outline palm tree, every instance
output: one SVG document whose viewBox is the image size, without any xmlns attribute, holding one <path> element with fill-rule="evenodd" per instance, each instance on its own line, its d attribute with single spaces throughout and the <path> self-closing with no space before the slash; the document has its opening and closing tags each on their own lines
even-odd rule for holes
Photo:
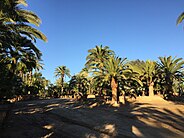
<svg viewBox="0 0 184 138">
<path fill-rule="evenodd" d="M 117 90 L 121 89 L 119 87 L 120 82 L 123 80 L 127 79 L 129 73 L 130 75 L 131 71 L 132 70 L 129 70 L 126 66 L 125 61 L 126 63 L 126 58 L 121 59 L 121 58 L 113 56 L 111 57 L 105 62 L 104 61 L 103 71 L 99 70 L 99 71 L 94 72 L 96 76 L 97 76 L 106 81 L 109 81 L 111 87 L 112 93 L 112 102 L 118 103 L 119 101 L 119 91 Z"/>
<path fill-rule="evenodd" d="M 48 88 L 50 81 L 49 83 L 49 79 L 48 81 L 45 77 L 43 77 L 41 72 L 34 72 L 32 76 L 32 83 L 30 87 L 32 91 L 31 90 L 31 94 L 39 94 L 39 96 L 45 97 L 46 95 L 46 88 Z"/>
<path fill-rule="evenodd" d="M 56 68 L 55 71 L 55 75 L 56 77 L 60 77 L 61 81 L 61 93 L 63 93 L 64 79 L 65 75 L 66 76 L 70 77 L 71 75 L 70 74 L 70 70 L 65 66 L 60 66 Z"/>
<path fill-rule="evenodd" d="M 89 73 L 87 68 L 84 68 L 79 72 L 80 76 L 83 76 L 87 78 L 89 77 Z"/>
<path fill-rule="evenodd" d="M 78 84 L 78 80 L 75 74 L 74 76 L 72 76 L 69 82 L 69 88 L 70 94 L 74 95 L 73 96 L 77 93 L 79 93 L 80 89 L 79 91 Z"/>
<path fill-rule="evenodd" d="M 93 78 L 89 72 L 89 70 L 85 67 L 79 72 L 79 76 L 80 76 L 85 79 L 87 80 L 88 84 L 88 93 L 91 94 L 92 92 L 92 80 Z"/>
<path fill-rule="evenodd" d="M 37 15 L 31 11 L 30 11 L 23 9 L 23 6 L 27 6 L 27 4 L 25 0 L 1 0 L 0 3 L 0 54 L 1 64 L 4 64 L 8 68 L 11 75 L 11 79 L 13 80 L 15 76 L 16 76 L 18 71 L 17 70 L 20 62 L 22 62 L 26 67 L 28 71 L 29 71 L 36 67 L 36 62 L 41 59 L 41 53 L 35 44 L 37 38 L 43 40 L 43 41 L 47 41 L 47 39 L 45 35 L 35 28 L 34 29 L 33 25 L 40 26 L 38 25 L 42 22 L 41 21 Z"/>
<path fill-rule="evenodd" d="M 85 65 L 87 69 L 96 70 L 96 69 L 100 69 L 101 70 L 105 61 L 112 55 L 114 55 L 114 51 L 110 50 L 108 46 L 102 47 L 102 45 L 98 46 L 95 47 L 95 48 L 88 50 L 88 54 L 89 53 L 87 57 L 86 58 L 87 61 Z"/>
<path fill-rule="evenodd" d="M 158 63 L 161 70 L 160 73 L 161 73 L 163 77 L 161 78 L 164 86 L 165 87 L 165 91 L 164 95 L 165 99 L 167 96 L 172 96 L 173 92 L 173 88 L 174 80 L 178 80 L 182 78 L 183 76 L 183 68 L 184 62 L 182 58 L 173 58 L 170 56 L 168 57 L 159 57 L 160 62 Z"/>
<path fill-rule="evenodd" d="M 72 76 L 72 77 L 69 83 L 70 91 L 74 92 L 72 93 L 79 96 L 84 99 L 88 98 L 87 97 L 88 92 L 90 84 L 89 85 L 89 81 L 88 78 L 84 76 L 85 75 L 79 73 L 79 74 Z"/>
<path fill-rule="evenodd" d="M 144 61 L 137 60 L 137 61 L 130 63 L 131 65 L 132 63 L 133 69 L 133 70 L 139 74 L 139 77 L 140 79 L 146 87 L 146 90 L 148 90 L 149 96 L 153 96 L 154 94 L 154 85 L 157 78 L 157 63 L 153 61 L 148 60 L 144 62 Z"/>
</svg>

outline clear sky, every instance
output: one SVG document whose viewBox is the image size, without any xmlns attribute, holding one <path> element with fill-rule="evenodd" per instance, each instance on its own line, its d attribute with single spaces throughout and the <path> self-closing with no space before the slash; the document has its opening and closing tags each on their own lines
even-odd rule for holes
<svg viewBox="0 0 184 138">
<path fill-rule="evenodd" d="M 83 68 L 86 61 L 86 57 L 88 54 L 87 50 L 93 48 L 97 45 L 109 46 L 111 50 L 114 50 L 117 56 L 126 57 L 130 60 L 136 59 L 147 60 L 145 59 L 157 60 L 159 56 L 175 56 L 184 58 L 184 34 L 183 23 L 176 27 L 176 19 L 184 10 L 184 0 L 27 0 L 28 4 L 28 9 L 33 11 L 41 18 L 42 22 L 39 28 L 48 38 L 48 42 L 46 43 L 38 41 L 37 45 L 43 54 L 42 60 L 43 58 L 44 67 L 43 74 L 45 77 L 53 82 L 55 81 L 54 72 L 56 66 L 65 65 L 70 69 L 72 75 L 76 74 Z"/>
</svg>

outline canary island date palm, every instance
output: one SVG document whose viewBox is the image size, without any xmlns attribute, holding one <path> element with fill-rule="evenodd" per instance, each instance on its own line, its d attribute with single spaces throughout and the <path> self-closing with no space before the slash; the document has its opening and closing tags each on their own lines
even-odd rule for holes
<svg viewBox="0 0 184 138">
<path fill-rule="evenodd" d="M 112 102 L 114 103 L 118 103 L 119 101 L 119 94 L 118 89 L 119 91 L 119 85 L 120 81 L 128 79 L 127 78 L 129 73 L 130 74 L 131 72 L 132 71 L 127 68 L 126 67 L 126 58 L 122 58 L 124 59 L 118 57 L 112 56 L 107 60 L 107 61 L 103 63 L 103 71 L 99 70 L 94 72 L 94 74 L 102 79 L 102 80 L 109 81 L 110 83 L 111 88 L 112 92 Z"/>
<path fill-rule="evenodd" d="M 134 71 L 138 73 L 139 75 L 140 80 L 141 80 L 146 87 L 147 91 L 148 89 L 149 96 L 153 96 L 154 94 L 154 86 L 156 79 L 157 81 L 158 75 L 158 70 L 157 63 L 154 61 L 149 61 L 151 60 L 142 61 L 138 60 L 134 62 L 132 62 L 132 66 L 134 67 Z"/>
<path fill-rule="evenodd" d="M 159 57 L 159 63 L 158 63 L 161 70 L 160 73 L 162 74 L 162 78 L 161 78 L 163 82 L 162 84 L 164 85 L 165 89 L 164 96 L 165 98 L 169 96 L 169 97 L 172 96 L 173 92 L 173 90 L 174 80 L 178 80 L 182 78 L 183 78 L 183 74 L 184 60 L 181 58 L 172 58 L 172 56 L 168 56 L 170 57 Z"/>
<path fill-rule="evenodd" d="M 114 55 L 114 51 L 110 50 L 108 46 L 104 46 L 104 48 L 101 44 L 100 46 L 96 46 L 95 48 L 88 50 L 88 54 L 89 53 L 87 57 L 86 58 L 87 61 L 85 65 L 87 69 L 92 70 L 103 69 L 103 65 L 106 60 L 108 60 L 111 55 Z"/>
<path fill-rule="evenodd" d="M 41 22 L 40 18 L 34 13 L 23 8 L 28 5 L 27 4 L 25 0 L 1 0 L 0 3 L 0 60 L 1 64 L 4 64 L 10 70 L 8 70 L 11 77 L 12 81 L 17 74 L 17 69 L 19 69 L 19 62 L 21 62 L 24 64 L 28 71 L 31 70 L 36 67 L 36 62 L 41 59 L 41 55 L 42 55 L 40 51 L 36 46 L 36 39 L 40 39 L 44 41 L 48 41 L 45 35 L 35 28 L 34 29 L 34 24 L 35 26 L 39 26 Z"/>
<path fill-rule="evenodd" d="M 64 79 L 65 76 L 70 77 L 71 75 L 70 74 L 70 70 L 65 66 L 60 66 L 56 68 L 55 71 L 55 75 L 56 77 L 60 77 L 61 81 L 60 84 L 61 82 L 61 93 L 63 93 Z"/>
</svg>

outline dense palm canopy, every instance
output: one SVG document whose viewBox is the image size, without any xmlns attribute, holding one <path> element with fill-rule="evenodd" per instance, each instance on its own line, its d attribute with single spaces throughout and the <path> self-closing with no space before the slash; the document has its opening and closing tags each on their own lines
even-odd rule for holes
<svg viewBox="0 0 184 138">
<path fill-rule="evenodd" d="M 40 39 L 44 41 L 48 41 L 45 35 L 35 28 L 34 29 L 33 25 L 38 26 L 40 25 L 41 21 L 39 17 L 34 13 L 30 11 L 23 9 L 23 6 L 27 6 L 27 4 L 25 0 L 1 0 L 0 3 L 0 65 L 1 69 L 3 67 L 7 69 L 5 74 L 7 74 L 6 78 L 13 84 L 21 79 L 23 79 L 22 77 L 28 72 L 30 72 L 37 67 L 37 63 L 41 60 L 42 53 L 41 52 L 36 46 L 36 39 Z M 6 91 L 12 92 L 13 85 Z M 4 71 L 5 70 L 0 70 L 0 71 L 3 75 Z M 17 80 L 16 78 L 20 76 L 21 78 Z"/>
<path fill-rule="evenodd" d="M 180 80 L 178 79 L 183 78 L 183 72 L 184 62 L 182 58 L 173 58 L 170 56 L 168 57 L 159 57 L 160 63 L 159 61 L 159 66 L 161 70 L 161 74 L 163 75 L 162 81 L 164 86 L 165 86 L 165 92 L 166 96 L 171 96 L 173 93 L 173 86 L 174 80 Z"/>
<path fill-rule="evenodd" d="M 0 57 L 2 57 L 7 60 L 0 62 L 5 62 L 5 64 L 12 64 L 12 70 L 16 69 L 16 64 L 19 62 L 23 62 L 27 66 L 31 65 L 32 68 L 34 68 L 36 63 L 36 60 L 40 60 L 42 54 L 36 46 L 35 43 L 37 38 L 42 40 L 47 41 L 47 37 L 38 30 L 32 27 L 31 25 L 35 25 L 38 26 L 42 22 L 41 21 L 37 15 L 31 11 L 25 10 L 21 8 L 21 5 L 27 6 L 26 1 L 24 0 L 2 0 L 0 3 L 0 54 L 1 52 Z"/>
<path fill-rule="evenodd" d="M 178 91 L 179 87 L 175 85 L 183 80 L 183 66 L 184 62 L 181 58 L 177 59 L 176 58 L 172 59 L 172 57 L 159 57 L 160 62 L 151 61 L 149 60 L 143 61 L 137 60 L 128 62 L 125 58 L 116 57 L 113 51 L 108 49 L 111 54 L 107 54 L 106 56 L 102 56 L 101 52 L 95 52 L 100 51 L 98 46 L 94 48 L 89 50 L 89 54 L 86 59 L 87 59 L 86 68 L 82 69 L 82 71 L 77 75 L 73 76 L 68 86 L 73 89 L 75 92 L 79 92 L 93 91 L 91 92 L 100 95 L 107 95 L 111 93 L 113 102 L 119 102 L 119 95 L 132 95 L 135 97 L 141 93 L 147 92 L 150 96 L 156 94 L 159 86 L 161 93 L 168 94 L 172 93 L 171 88 L 175 86 Z M 87 71 L 89 70 L 93 71 L 90 73 Z M 89 85 L 91 87 L 85 87 Z M 86 90 L 82 91 L 82 88 Z M 101 51 L 103 49 L 101 46 Z M 83 83 L 86 81 L 88 83 Z"/>
</svg>

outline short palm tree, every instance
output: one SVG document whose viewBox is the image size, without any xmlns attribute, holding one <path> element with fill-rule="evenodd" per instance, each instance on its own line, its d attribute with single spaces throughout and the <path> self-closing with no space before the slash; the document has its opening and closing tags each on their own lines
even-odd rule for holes
<svg viewBox="0 0 184 138">
<path fill-rule="evenodd" d="M 182 58 L 173 58 L 170 56 L 168 57 L 159 57 L 160 62 L 158 63 L 161 70 L 161 72 L 160 72 L 163 77 L 161 78 L 163 82 L 162 84 L 164 85 L 165 89 L 165 95 L 163 96 L 172 96 L 173 92 L 173 86 L 174 80 L 178 80 L 182 78 L 183 76 L 183 72 L 184 62 Z"/>
<path fill-rule="evenodd" d="M 113 56 L 111 56 L 105 63 L 104 61 L 103 71 L 99 70 L 99 71 L 94 72 L 95 75 L 106 81 L 109 81 L 110 83 L 111 88 L 112 92 L 112 102 L 118 103 L 119 101 L 119 84 L 122 80 L 126 80 L 128 78 L 128 74 L 132 73 L 130 72 L 132 71 L 127 68 L 125 62 L 126 64 L 126 58 L 121 59 L 121 58 Z"/>
<path fill-rule="evenodd" d="M 148 60 L 144 62 L 145 61 L 141 61 L 137 60 L 138 61 L 132 62 L 135 72 L 137 72 L 139 75 L 140 80 L 142 81 L 148 91 L 149 95 L 149 96 L 153 96 L 154 94 L 154 85 L 157 78 L 158 71 L 157 68 L 157 63 L 153 61 Z"/>
<path fill-rule="evenodd" d="M 70 74 L 70 70 L 65 66 L 60 66 L 56 68 L 55 71 L 55 75 L 56 77 L 60 77 L 61 81 L 61 93 L 63 93 L 64 79 L 65 75 L 66 76 L 70 77 L 71 75 Z"/>
</svg>

